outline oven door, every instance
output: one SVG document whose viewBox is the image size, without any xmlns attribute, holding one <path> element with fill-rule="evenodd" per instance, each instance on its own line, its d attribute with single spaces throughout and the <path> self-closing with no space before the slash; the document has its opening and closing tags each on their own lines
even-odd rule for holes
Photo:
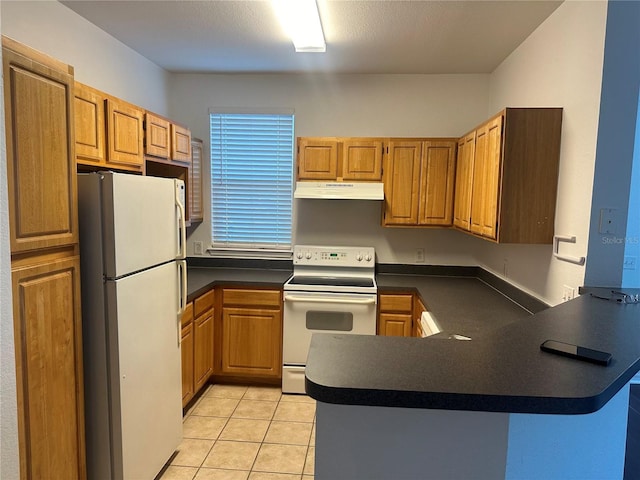
<svg viewBox="0 0 640 480">
<path fill-rule="evenodd" d="M 376 294 L 359 294 L 316 292 L 299 292 L 291 291 L 284 293 L 283 338 L 283 364 L 288 365 L 305 365 L 313 332 L 322 333 L 365 334 L 376 335 Z"/>
</svg>

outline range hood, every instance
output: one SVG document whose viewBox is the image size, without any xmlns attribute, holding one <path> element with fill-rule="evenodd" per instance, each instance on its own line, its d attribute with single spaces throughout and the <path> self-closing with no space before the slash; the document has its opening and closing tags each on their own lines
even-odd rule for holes
<svg viewBox="0 0 640 480">
<path fill-rule="evenodd" d="M 379 182 L 315 182 L 304 181 L 297 182 L 294 194 L 294 198 L 305 199 L 342 199 L 365 200 L 384 200 L 384 194 L 383 183 Z"/>
</svg>

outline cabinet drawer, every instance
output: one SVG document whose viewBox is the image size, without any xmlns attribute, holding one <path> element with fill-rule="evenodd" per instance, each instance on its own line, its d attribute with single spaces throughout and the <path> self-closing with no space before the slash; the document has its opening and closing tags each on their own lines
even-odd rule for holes
<svg viewBox="0 0 640 480">
<path fill-rule="evenodd" d="M 214 306 L 214 299 L 215 291 L 211 289 L 210 291 L 202 295 L 195 299 L 194 303 L 195 305 L 194 309 L 194 313 L 196 318 L 198 317 Z"/>
<path fill-rule="evenodd" d="M 260 290 L 238 289 L 223 289 L 223 302 L 225 305 L 230 304 L 234 304 L 248 306 L 265 306 L 280 307 L 281 303 L 281 292 L 278 290 Z"/>
<path fill-rule="evenodd" d="M 413 296 L 405 294 L 381 294 L 379 297 L 379 307 L 380 311 L 401 312 L 407 312 L 412 313 L 412 302 Z"/>
<path fill-rule="evenodd" d="M 189 302 L 186 306 L 181 318 L 181 327 L 183 328 L 189 324 L 192 323 L 193 319 L 193 302 Z"/>
</svg>

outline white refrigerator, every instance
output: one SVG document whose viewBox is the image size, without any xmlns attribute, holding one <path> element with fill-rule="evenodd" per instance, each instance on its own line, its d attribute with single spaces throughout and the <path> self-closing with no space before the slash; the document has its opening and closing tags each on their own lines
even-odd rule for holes
<svg viewBox="0 0 640 480">
<path fill-rule="evenodd" d="M 152 480 L 175 451 L 182 438 L 182 400 L 181 387 L 180 316 L 186 304 L 185 186 L 181 180 L 102 172 L 78 175 L 78 195 L 80 238 L 85 395 L 85 421 L 88 479 L 93 480 Z"/>
</svg>

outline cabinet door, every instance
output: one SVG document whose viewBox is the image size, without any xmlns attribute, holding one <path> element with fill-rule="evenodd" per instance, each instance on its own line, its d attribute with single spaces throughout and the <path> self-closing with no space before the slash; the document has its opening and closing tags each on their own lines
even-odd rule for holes
<svg viewBox="0 0 640 480">
<path fill-rule="evenodd" d="M 222 317 L 222 372 L 228 374 L 249 375 L 271 377 L 281 377 L 281 341 L 282 337 L 281 310 L 224 307 Z"/>
<path fill-rule="evenodd" d="M 384 336 L 412 336 L 412 318 L 411 314 L 387 313 L 380 313 L 379 318 L 379 325 L 378 334 Z"/>
<path fill-rule="evenodd" d="M 76 82 L 75 87 L 75 152 L 78 163 L 91 165 L 98 164 L 104 164 L 106 160 L 105 139 L 105 115 L 104 111 L 105 97 L 98 92 L 86 86 Z"/>
<path fill-rule="evenodd" d="M 189 186 L 188 190 L 189 194 L 189 218 L 191 222 L 199 222 L 203 221 L 203 197 L 202 178 L 203 156 L 203 141 L 198 139 L 193 139 L 191 145 L 192 156 L 191 165 L 189 171 Z"/>
<path fill-rule="evenodd" d="M 44 478 L 79 479 L 86 478 L 84 428 L 82 340 L 80 309 L 79 270 L 79 257 L 68 257 L 32 266 L 13 268 L 12 273 L 14 328 L 15 341 L 20 459 L 23 478 Z"/>
<path fill-rule="evenodd" d="M 497 239 L 497 222 L 499 210 L 499 202 L 501 178 L 502 146 L 502 116 L 499 116 L 488 123 L 486 127 L 486 150 L 484 168 L 485 172 L 483 176 L 483 188 L 484 192 L 481 228 L 480 235 L 493 239 Z"/>
<path fill-rule="evenodd" d="M 343 142 L 343 167 L 342 176 L 344 180 L 353 180 L 380 181 L 382 177 L 383 142 L 380 140 L 351 140 L 345 139 Z"/>
<path fill-rule="evenodd" d="M 419 220 L 420 225 L 438 225 L 447 226 L 452 224 L 456 141 L 428 141 L 423 144 L 421 174 Z"/>
<path fill-rule="evenodd" d="M 471 205 L 471 198 L 475 150 L 475 131 L 460 139 L 458 147 L 454 201 L 454 225 L 464 230 L 470 231 Z"/>
<path fill-rule="evenodd" d="M 135 106 L 122 101 L 110 98 L 106 100 L 107 112 L 107 142 L 108 146 L 107 157 L 107 162 L 111 164 L 122 164 L 128 166 L 134 166 L 142 170 L 144 160 L 143 141 L 144 132 L 143 125 L 144 111 Z"/>
<path fill-rule="evenodd" d="M 207 382 L 213 371 L 213 353 L 214 333 L 213 308 L 194 320 L 194 327 L 194 388 L 195 392 L 199 391 Z"/>
<path fill-rule="evenodd" d="M 336 180 L 338 169 L 338 142 L 335 140 L 329 140 L 309 138 L 298 138 L 298 180 Z"/>
<path fill-rule="evenodd" d="M 482 230 L 484 209 L 484 204 L 486 193 L 487 158 L 487 129 L 485 125 L 476 130 L 475 156 L 474 157 L 472 181 L 471 204 L 470 232 L 481 234 Z"/>
<path fill-rule="evenodd" d="M 191 134 L 190 130 L 175 124 L 171 124 L 171 159 L 183 163 L 191 163 Z"/>
<path fill-rule="evenodd" d="M 170 122 L 151 113 L 147 112 L 145 115 L 145 140 L 144 144 L 145 148 L 145 154 L 161 158 L 169 158 L 170 152 L 170 141 L 171 137 Z"/>
<path fill-rule="evenodd" d="M 78 240 L 77 215 L 76 207 L 77 197 L 75 170 L 73 97 L 74 87 L 73 76 L 40 63 L 11 50 L 3 48 L 3 64 L 8 190 L 10 228 L 10 244 L 12 253 L 76 244 Z"/>
<path fill-rule="evenodd" d="M 190 322 L 182 328 L 181 335 L 181 351 L 182 373 L 182 404 L 183 409 L 194 396 L 194 345 L 193 322 Z"/>
<path fill-rule="evenodd" d="M 416 225 L 418 221 L 418 208 L 420 177 L 419 173 L 422 143 L 406 141 L 390 141 L 384 172 L 385 207 L 384 218 L 384 225 Z"/>
</svg>

